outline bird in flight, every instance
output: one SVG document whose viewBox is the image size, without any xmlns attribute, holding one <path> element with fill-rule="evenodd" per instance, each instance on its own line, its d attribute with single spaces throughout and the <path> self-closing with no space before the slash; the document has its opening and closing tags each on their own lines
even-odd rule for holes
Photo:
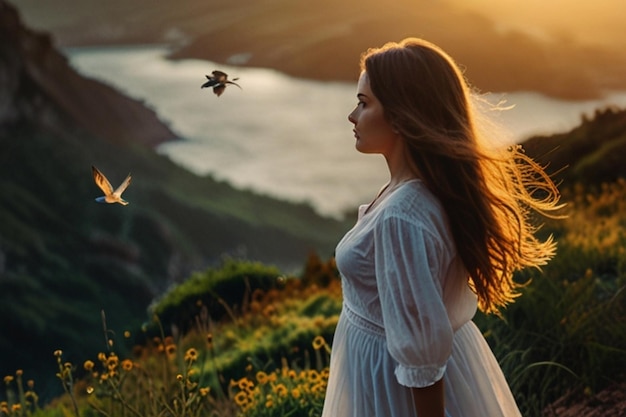
<svg viewBox="0 0 626 417">
<path fill-rule="evenodd" d="M 240 78 L 234 78 L 233 81 L 228 80 L 228 75 L 223 72 L 218 70 L 214 70 L 211 75 L 205 75 L 208 81 L 207 81 L 200 87 L 203 88 L 212 87 L 215 94 L 219 97 L 224 91 L 227 85 L 230 84 L 235 85 L 241 89 L 240 85 L 234 82 Z"/>
<path fill-rule="evenodd" d="M 129 173 L 125 180 L 114 190 L 108 179 L 94 166 L 92 166 L 93 175 L 95 182 L 105 195 L 97 198 L 96 201 L 100 203 L 118 203 L 124 205 L 128 205 L 129 203 L 121 197 L 122 194 L 131 182 L 131 175 Z"/>
</svg>

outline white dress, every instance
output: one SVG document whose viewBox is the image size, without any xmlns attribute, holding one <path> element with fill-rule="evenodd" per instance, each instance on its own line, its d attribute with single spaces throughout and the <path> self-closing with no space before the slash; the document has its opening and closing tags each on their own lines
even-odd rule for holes
<svg viewBox="0 0 626 417">
<path fill-rule="evenodd" d="M 336 248 L 336 262 L 342 277 L 343 307 L 335 333 L 332 347 L 329 380 L 322 417 L 404 417 L 416 415 L 410 387 L 425 387 L 444 377 L 446 417 L 507 417 L 521 415 L 500 368 L 487 343 L 471 319 L 476 311 L 477 299 L 466 283 L 467 273 L 457 255 L 442 207 L 420 180 L 411 180 L 396 188 L 366 214 L 366 206 L 360 206 L 357 223 L 342 239 Z"/>
</svg>

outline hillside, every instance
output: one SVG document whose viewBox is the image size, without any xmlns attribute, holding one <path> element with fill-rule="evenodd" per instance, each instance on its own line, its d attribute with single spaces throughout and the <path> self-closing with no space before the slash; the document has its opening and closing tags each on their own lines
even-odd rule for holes
<svg viewBox="0 0 626 417">
<path fill-rule="evenodd" d="M 61 348 L 74 358 L 105 348 L 101 336 L 92 330 L 101 327 L 101 309 L 112 328 L 138 328 L 147 317 L 147 305 L 168 286 L 187 277 L 193 271 L 220 263 L 224 257 L 258 260 L 288 270 L 299 269 L 310 250 L 329 256 L 346 225 L 317 215 L 309 206 L 289 204 L 249 192 L 239 191 L 228 184 L 190 174 L 153 150 L 154 145 L 173 138 L 173 133 L 150 110 L 101 83 L 80 77 L 53 46 L 49 36 L 24 27 L 13 7 L 0 0 L 0 220 L 0 357 L 0 373 L 9 373 L 20 367 L 34 376 L 54 376 L 53 350 Z M 92 164 L 102 170 L 116 186 L 131 171 L 134 179 L 124 195 L 130 205 L 99 205 L 93 200 L 101 194 L 91 175 Z"/>
<path fill-rule="evenodd" d="M 525 151 L 543 165 L 548 167 L 548 171 L 554 174 L 556 180 L 568 185 L 578 182 L 589 185 L 596 185 L 606 182 L 612 182 L 619 178 L 626 178 L 626 166 L 624 159 L 626 152 L 626 111 L 615 108 L 597 109 L 592 118 L 583 117 L 580 125 L 571 131 L 553 135 L 548 137 L 536 137 L 530 138 L 523 143 Z"/>
</svg>

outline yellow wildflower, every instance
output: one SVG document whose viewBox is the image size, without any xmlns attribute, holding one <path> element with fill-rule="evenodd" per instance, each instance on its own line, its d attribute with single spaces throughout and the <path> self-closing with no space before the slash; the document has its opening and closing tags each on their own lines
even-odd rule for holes
<svg viewBox="0 0 626 417">
<path fill-rule="evenodd" d="M 122 366 L 123 370 L 127 371 L 131 371 L 133 368 L 133 363 L 131 360 L 127 359 L 126 359 L 122 362 Z"/>
<path fill-rule="evenodd" d="M 235 403 L 241 407 L 245 406 L 248 402 L 248 398 L 245 392 L 241 391 L 236 394 L 234 398 Z"/>
<path fill-rule="evenodd" d="M 62 356 L 62 350 L 57 350 L 55 351 L 54 352 L 54 356 L 57 357 L 57 358 Z"/>
<path fill-rule="evenodd" d="M 315 370 L 309 370 L 308 373 L 308 377 L 311 382 L 316 383 L 320 381 L 321 379 L 320 373 Z"/>
<path fill-rule="evenodd" d="M 118 366 L 119 362 L 119 360 L 115 353 L 112 353 L 107 359 L 106 361 L 107 367 L 109 370 L 113 370 L 114 369 Z"/>
<path fill-rule="evenodd" d="M 38 402 L 38 396 L 34 391 L 30 390 L 29 390 L 25 392 L 25 399 L 35 403 Z"/>
<path fill-rule="evenodd" d="M 11 375 L 8 375 L 4 377 L 4 381 L 7 385 L 11 383 L 14 379 L 15 378 Z"/>
<path fill-rule="evenodd" d="M 244 376 L 244 377 L 240 379 L 237 383 L 237 386 L 242 390 L 250 390 L 253 386 L 254 388 L 254 383 Z"/>
<path fill-rule="evenodd" d="M 176 352 L 176 345 L 172 344 L 166 346 L 166 352 L 169 356 L 173 356 Z"/>
<path fill-rule="evenodd" d="M 208 395 L 210 391 L 210 388 L 208 387 L 203 387 L 199 389 L 199 392 L 202 397 L 203 395 L 203 397 Z"/>
<path fill-rule="evenodd" d="M 260 384 L 265 384 L 269 381 L 269 377 L 268 376 L 265 372 L 261 371 L 258 371 L 256 375 L 257 382 Z"/>
<path fill-rule="evenodd" d="M 197 360 L 198 354 L 196 349 L 192 348 L 191 348 L 187 350 L 184 357 L 185 361 L 193 362 Z"/>
<path fill-rule="evenodd" d="M 282 383 L 277 385 L 276 385 L 273 389 L 276 394 L 280 397 L 284 397 L 287 395 L 288 391 L 286 387 Z"/>
<path fill-rule="evenodd" d="M 317 350 L 318 350 L 324 347 L 326 343 L 323 337 L 321 336 L 316 336 L 313 341 L 312 344 L 314 349 Z"/>
<path fill-rule="evenodd" d="M 83 365 L 84 369 L 87 371 L 92 371 L 95 365 L 93 361 L 89 360 L 86 360 Z"/>
</svg>

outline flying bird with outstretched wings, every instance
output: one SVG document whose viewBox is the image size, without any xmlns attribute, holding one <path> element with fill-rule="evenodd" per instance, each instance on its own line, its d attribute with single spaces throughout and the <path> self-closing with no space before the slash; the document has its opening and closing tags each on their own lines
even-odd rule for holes
<svg viewBox="0 0 626 417">
<path fill-rule="evenodd" d="M 94 179 L 99 188 L 104 192 L 104 196 L 99 197 L 94 200 L 100 203 L 118 203 L 124 205 L 129 205 L 128 201 L 124 200 L 121 196 L 131 182 L 131 174 L 129 173 L 125 180 L 114 190 L 108 179 L 94 166 L 92 166 L 92 170 Z"/>
<path fill-rule="evenodd" d="M 227 85 L 234 85 L 242 89 L 240 85 L 234 82 L 240 78 L 233 78 L 233 80 L 228 80 L 228 75 L 223 72 L 218 70 L 214 70 L 211 75 L 205 75 L 207 81 L 203 84 L 202 84 L 201 88 L 213 88 L 213 92 L 219 97 L 225 90 Z"/>
</svg>

